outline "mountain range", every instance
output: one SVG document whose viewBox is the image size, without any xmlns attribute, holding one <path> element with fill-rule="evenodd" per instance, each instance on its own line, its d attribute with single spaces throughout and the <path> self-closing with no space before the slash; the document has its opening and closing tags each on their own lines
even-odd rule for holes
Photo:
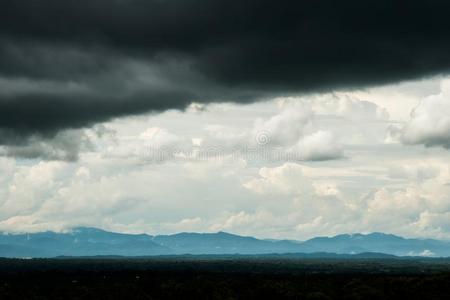
<svg viewBox="0 0 450 300">
<path fill-rule="evenodd" d="M 310 254 L 315 253 L 332 253 L 340 255 L 348 254 L 379 253 L 398 256 L 415 256 L 446 257 L 450 256 L 450 242 L 430 239 L 409 239 L 394 235 L 381 233 L 361 234 L 344 234 L 331 237 L 318 237 L 303 241 L 281 240 L 268 240 L 236 235 L 224 232 L 210 233 L 182 233 L 170 235 L 161 235 L 153 236 L 145 234 L 129 234 L 110 232 L 95 228 L 79 227 L 64 233 L 48 232 L 18 234 L 0 233 L 0 257 L 46 257 L 69 256 L 139 256 L 199 254 L 241 254 L 248 255 L 298 253 Z"/>
</svg>

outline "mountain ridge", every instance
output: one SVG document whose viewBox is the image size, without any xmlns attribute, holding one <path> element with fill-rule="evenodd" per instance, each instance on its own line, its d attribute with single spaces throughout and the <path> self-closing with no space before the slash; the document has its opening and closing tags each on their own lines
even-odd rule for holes
<svg viewBox="0 0 450 300">
<path fill-rule="evenodd" d="M 0 232 L 0 257 L 46 257 L 69 256 L 116 256 L 190 255 L 214 255 L 231 254 L 252 255 L 298 253 L 328 253 L 356 255 L 363 253 L 382 253 L 387 255 L 404 256 L 414 256 L 445 257 L 450 256 L 450 242 L 430 239 L 422 239 L 406 238 L 388 233 L 376 232 L 365 234 L 360 233 L 346 234 L 340 234 L 332 237 L 320 236 L 303 241 L 267 239 L 260 239 L 250 236 L 243 236 L 221 231 L 214 233 L 183 232 L 166 235 L 131 234 L 114 232 L 92 227 L 75 227 L 68 231 L 59 233 L 50 231 L 34 233 L 10 233 Z"/>
</svg>

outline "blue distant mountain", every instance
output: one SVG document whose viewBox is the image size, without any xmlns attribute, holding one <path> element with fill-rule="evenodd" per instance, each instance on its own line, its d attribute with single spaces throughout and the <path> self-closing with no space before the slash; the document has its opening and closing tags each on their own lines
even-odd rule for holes
<svg viewBox="0 0 450 300">
<path fill-rule="evenodd" d="M 145 255 L 155 255 L 163 253 L 170 253 L 170 250 L 152 241 L 152 237 L 144 234 L 134 235 L 109 232 L 103 230 L 92 228 L 75 228 L 71 232 L 65 233 L 46 232 L 14 235 L 15 234 L 0 234 L 0 256 L 7 257 L 43 257 L 66 256 L 83 256 L 106 255 L 140 256 Z M 20 254 L 25 252 L 25 255 Z"/>
<path fill-rule="evenodd" d="M 156 236 L 152 239 L 157 243 L 170 249 L 178 254 L 256 254 L 279 253 L 288 253 L 299 252 L 297 243 L 286 241 L 274 241 L 262 240 L 251 237 L 247 237 L 221 232 L 216 233 L 182 233 L 171 235 L 164 235 Z"/>
<path fill-rule="evenodd" d="M 66 233 L 44 232 L 40 233 L 16 234 L 0 233 L 0 257 L 45 257 L 68 256 L 141 256 L 197 254 L 273 254 L 298 253 L 313 254 L 322 253 L 321 256 L 326 256 L 333 253 L 341 255 L 352 254 L 359 256 L 370 257 L 370 253 L 383 253 L 388 255 L 405 256 L 450 256 L 450 242 L 427 239 L 406 239 L 395 235 L 379 233 L 365 234 L 345 234 L 332 237 L 317 237 L 306 241 L 272 240 L 266 240 L 236 235 L 224 232 L 212 233 L 182 233 L 171 235 L 163 235 L 153 236 L 145 234 L 126 234 L 110 232 L 99 229 L 82 227 L 74 229 Z"/>
<path fill-rule="evenodd" d="M 325 251 L 337 253 L 351 253 L 349 254 L 368 252 L 374 252 L 383 253 L 401 256 L 450 256 L 450 243 L 431 239 L 407 239 L 391 234 L 377 233 L 365 234 L 345 234 L 332 237 L 317 237 L 301 243 L 301 251 L 309 253 L 320 251 Z"/>
</svg>

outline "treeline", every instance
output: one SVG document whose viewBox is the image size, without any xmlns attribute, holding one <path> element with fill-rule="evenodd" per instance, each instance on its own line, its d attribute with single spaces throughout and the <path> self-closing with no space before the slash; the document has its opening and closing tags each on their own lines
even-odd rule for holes
<svg viewBox="0 0 450 300">
<path fill-rule="evenodd" d="M 378 299 L 447 299 L 450 294 L 450 272 L 444 268 L 440 270 L 419 268 L 419 265 L 414 265 L 406 272 L 393 268 L 388 261 L 378 261 L 378 272 L 374 268 L 374 262 L 366 261 L 348 261 L 349 266 L 353 266 L 353 272 L 340 261 L 311 262 L 291 261 L 294 267 L 286 268 L 285 262 L 273 261 L 232 261 L 158 260 L 120 260 L 91 259 L 87 260 L 0 260 L 0 299 Z M 301 265 L 309 266 L 302 270 Z M 362 272 L 365 265 L 368 271 Z M 323 267 L 328 265 L 328 271 Z"/>
</svg>

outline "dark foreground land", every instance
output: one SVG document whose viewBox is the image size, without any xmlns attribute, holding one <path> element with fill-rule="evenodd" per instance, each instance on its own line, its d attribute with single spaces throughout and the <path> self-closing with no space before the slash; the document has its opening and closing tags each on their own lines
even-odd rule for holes
<svg viewBox="0 0 450 300">
<path fill-rule="evenodd" d="M 200 257 L 167 257 L 132 259 L 119 258 L 47 259 L 20 260 L 16 259 L 0 259 L 0 299 L 410 299 L 450 299 L 450 260 L 440 259 L 309 259 L 290 257 Z"/>
</svg>

